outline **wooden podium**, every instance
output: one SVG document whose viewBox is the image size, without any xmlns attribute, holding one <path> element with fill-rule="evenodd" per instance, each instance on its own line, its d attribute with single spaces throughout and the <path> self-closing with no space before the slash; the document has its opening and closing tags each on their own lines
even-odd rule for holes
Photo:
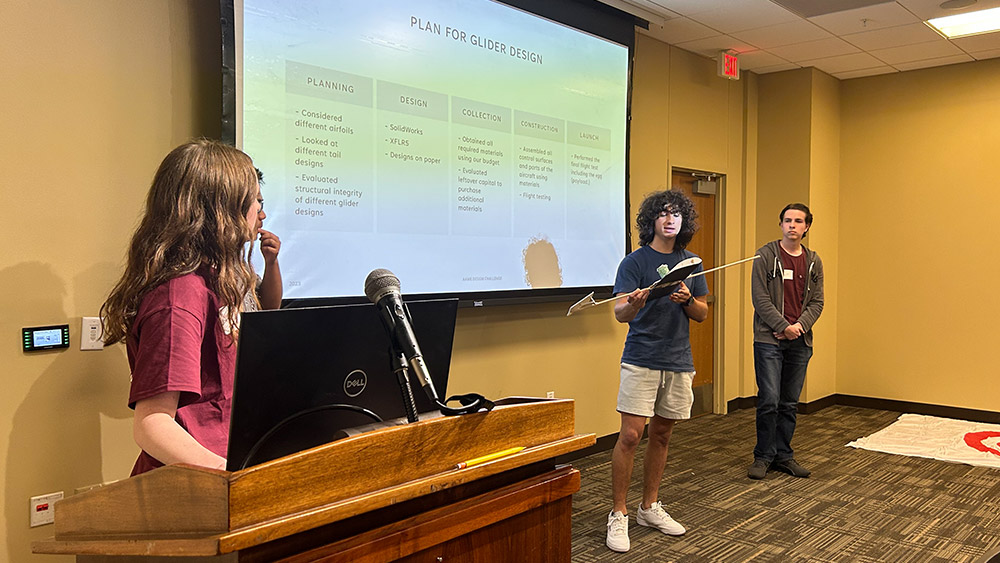
<svg viewBox="0 0 1000 563">
<path fill-rule="evenodd" d="M 34 553 L 75 554 L 79 563 L 172 561 L 178 563 L 206 562 L 411 561 L 570 561 L 571 495 L 581 487 L 579 470 L 553 464 L 553 458 L 595 444 L 594 434 L 574 435 L 574 402 L 570 400 L 509 400 L 488 413 L 431 419 L 357 435 L 236 472 L 219 471 L 183 465 L 167 466 L 59 501 L 55 506 L 55 538 L 31 544 Z M 518 446 L 526 447 L 520 453 L 460 470 L 455 468 L 459 462 Z"/>
</svg>

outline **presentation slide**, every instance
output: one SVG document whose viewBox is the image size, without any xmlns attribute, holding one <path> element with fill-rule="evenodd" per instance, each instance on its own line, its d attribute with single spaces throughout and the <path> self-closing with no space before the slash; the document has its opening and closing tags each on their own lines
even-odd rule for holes
<svg viewBox="0 0 1000 563">
<path fill-rule="evenodd" d="M 403 294 L 484 292 L 559 287 L 612 286 L 616 269 L 626 250 L 625 158 L 629 55 L 627 47 L 489 0 L 294 1 L 243 0 L 242 57 L 239 61 L 242 147 L 264 173 L 265 227 L 282 238 L 280 260 L 286 299 L 360 296 L 368 272 L 385 267 L 400 277 Z"/>
</svg>

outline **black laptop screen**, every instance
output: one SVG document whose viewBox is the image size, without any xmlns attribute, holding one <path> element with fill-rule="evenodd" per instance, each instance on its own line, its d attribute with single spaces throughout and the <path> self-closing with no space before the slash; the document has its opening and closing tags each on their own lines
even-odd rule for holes
<svg viewBox="0 0 1000 563">
<path fill-rule="evenodd" d="M 343 430 L 375 422 L 366 410 L 384 420 L 405 417 L 405 410 L 399 385 L 391 367 L 389 339 L 374 305 L 364 304 L 254 312 L 243 314 L 239 338 L 227 461 L 227 469 L 233 471 L 330 442 Z M 407 302 L 413 329 L 434 384 L 440 395 L 446 395 L 458 300 L 454 299 Z M 411 374 L 411 383 L 418 413 L 435 410 Z"/>
</svg>

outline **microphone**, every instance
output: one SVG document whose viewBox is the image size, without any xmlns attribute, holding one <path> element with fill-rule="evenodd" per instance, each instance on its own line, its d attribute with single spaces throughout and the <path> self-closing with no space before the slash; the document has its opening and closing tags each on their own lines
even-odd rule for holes
<svg viewBox="0 0 1000 563">
<path fill-rule="evenodd" d="M 365 281 L 364 290 L 367 297 L 376 307 L 393 343 L 402 353 L 426 394 L 433 404 L 439 404 L 440 402 L 415 336 L 400 294 L 400 280 L 388 269 L 375 269 L 369 273 Z"/>
</svg>

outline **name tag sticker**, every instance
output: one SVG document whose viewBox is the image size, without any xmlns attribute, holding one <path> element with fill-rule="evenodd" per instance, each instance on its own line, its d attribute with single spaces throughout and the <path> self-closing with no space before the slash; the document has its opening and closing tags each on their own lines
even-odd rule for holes
<svg viewBox="0 0 1000 563">
<path fill-rule="evenodd" d="M 789 269 L 784 269 L 783 272 L 783 279 L 786 280 L 792 280 L 794 276 L 794 274 L 793 270 Z"/>
</svg>

